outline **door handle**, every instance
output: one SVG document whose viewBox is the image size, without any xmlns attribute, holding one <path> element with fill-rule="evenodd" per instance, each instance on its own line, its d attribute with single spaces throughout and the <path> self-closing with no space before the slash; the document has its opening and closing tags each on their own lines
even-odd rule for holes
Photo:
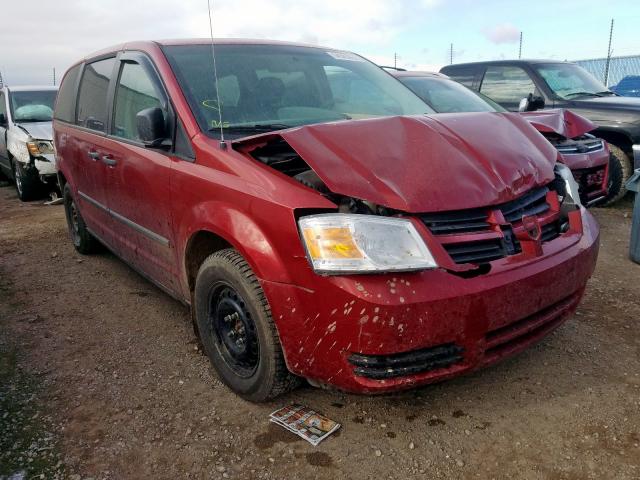
<svg viewBox="0 0 640 480">
<path fill-rule="evenodd" d="M 99 159 L 99 153 L 95 151 L 88 151 L 88 156 L 91 160 L 96 161 Z"/>
<path fill-rule="evenodd" d="M 109 166 L 113 166 L 117 165 L 117 160 L 112 157 L 113 156 L 106 154 L 108 155 L 103 155 L 102 158 L 103 163 L 104 163 Z"/>
</svg>

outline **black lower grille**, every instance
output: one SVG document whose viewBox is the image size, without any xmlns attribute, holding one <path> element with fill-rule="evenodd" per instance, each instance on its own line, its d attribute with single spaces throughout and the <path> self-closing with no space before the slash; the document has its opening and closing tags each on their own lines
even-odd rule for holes
<svg viewBox="0 0 640 480">
<path fill-rule="evenodd" d="M 356 367 L 354 371 L 355 375 L 377 380 L 413 375 L 450 366 L 462 360 L 463 348 L 453 343 L 449 343 L 434 347 L 391 355 L 374 355 L 352 354 L 349 358 L 349 362 Z"/>
<path fill-rule="evenodd" d="M 466 263 L 486 263 L 497 259 L 502 258 L 506 255 L 505 248 L 500 238 L 495 239 L 481 240 L 476 240 L 468 242 L 452 244 L 445 244 L 444 247 L 455 263 L 461 264 Z"/>
<path fill-rule="evenodd" d="M 561 223 L 556 221 L 545 225 L 541 227 L 541 238 L 542 242 L 547 242 L 555 239 L 560 236 L 561 232 Z"/>
</svg>

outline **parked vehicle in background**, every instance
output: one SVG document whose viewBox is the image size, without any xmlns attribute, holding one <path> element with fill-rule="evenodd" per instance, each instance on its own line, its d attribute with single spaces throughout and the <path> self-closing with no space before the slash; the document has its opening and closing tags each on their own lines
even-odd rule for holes
<svg viewBox="0 0 640 480">
<path fill-rule="evenodd" d="M 640 97 L 640 75 L 630 75 L 625 77 L 621 79 L 619 83 L 611 88 L 611 90 L 619 95 L 623 96 L 634 97 Z"/>
<path fill-rule="evenodd" d="M 45 86 L 23 87 L 5 87 L 0 90 L 0 173 L 14 181 L 19 198 L 24 201 L 32 199 L 43 193 L 45 185 L 50 188 L 57 181 L 54 161 L 51 124 L 57 88 Z"/>
<path fill-rule="evenodd" d="M 559 108 L 568 109 L 587 118 L 597 125 L 594 135 L 607 141 L 614 158 L 622 172 L 619 182 L 611 186 L 611 190 L 619 192 L 608 200 L 611 204 L 626 194 L 624 184 L 630 176 L 634 168 L 640 168 L 640 99 L 618 96 L 581 67 L 573 63 L 548 60 L 511 60 L 507 61 L 491 61 L 444 66 L 440 71 L 466 86 L 484 94 L 512 112 L 521 109 L 529 111 L 551 108 Z"/>
<path fill-rule="evenodd" d="M 597 126 L 585 118 L 565 110 L 551 110 L 542 112 L 532 112 L 520 113 L 561 152 L 562 162 L 570 168 L 580 187 L 580 195 L 583 203 L 589 206 L 606 201 L 611 197 L 615 197 L 618 192 L 609 190 L 610 185 L 620 185 L 618 181 L 611 181 L 609 163 L 613 170 L 612 177 L 618 180 L 622 173 L 617 167 L 618 163 L 610 160 L 610 152 L 606 142 L 588 133 Z M 438 113 L 471 112 L 506 112 L 507 110 L 479 92 L 474 91 L 450 79 L 446 75 L 439 73 L 393 70 L 387 67 L 387 70 L 420 97 Z"/>
<path fill-rule="evenodd" d="M 261 402 L 291 389 L 302 376 L 315 385 L 330 385 L 360 393 L 388 392 L 449 378 L 498 361 L 538 341 L 563 322 L 576 309 L 597 259 L 599 227 L 582 204 L 570 169 L 556 162 L 558 152 L 521 116 L 495 113 L 437 115 L 416 95 L 372 63 L 351 52 L 287 43 L 230 39 L 215 42 L 216 78 L 212 59 L 212 44 L 201 40 L 129 43 L 104 50 L 72 66 L 63 79 L 54 117 L 54 138 L 71 240 L 79 253 L 91 253 L 98 240 L 159 286 L 191 306 L 198 336 L 221 380 L 244 398 Z"/>
</svg>

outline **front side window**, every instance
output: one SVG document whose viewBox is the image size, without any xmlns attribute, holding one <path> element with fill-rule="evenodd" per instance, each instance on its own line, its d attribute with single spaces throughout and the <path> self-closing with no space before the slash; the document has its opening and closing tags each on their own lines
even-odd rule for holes
<svg viewBox="0 0 640 480">
<path fill-rule="evenodd" d="M 497 107 L 480 97 L 477 93 L 458 83 L 451 80 L 440 78 L 423 76 L 411 77 L 402 76 L 397 78 L 406 85 L 428 104 L 438 113 L 467 112 L 492 112 L 498 110 L 502 111 L 502 107 Z"/>
<path fill-rule="evenodd" d="M 76 123 L 81 126 L 104 133 L 108 119 L 107 110 L 107 91 L 112 75 L 115 58 L 106 59 L 87 64 L 84 70 L 79 89 L 77 104 L 77 114 Z"/>
<path fill-rule="evenodd" d="M 0 114 L 3 114 L 5 117 L 6 120 L 7 114 L 6 102 L 5 100 L 4 93 L 0 92 Z"/>
<path fill-rule="evenodd" d="M 555 64 L 540 64 L 535 66 L 536 70 L 554 93 L 564 99 L 572 99 L 582 97 L 609 95 L 612 94 L 605 85 L 595 78 L 580 66 L 569 63 L 559 63 Z"/>
<path fill-rule="evenodd" d="M 32 91 L 10 91 L 10 101 L 11 115 L 14 122 L 22 123 L 39 122 L 50 122 L 52 119 L 55 100 L 57 91 L 53 90 L 36 90 Z"/>
<path fill-rule="evenodd" d="M 163 49 L 202 130 L 218 137 L 221 125 L 226 134 L 237 137 L 280 128 L 340 120 L 381 116 L 433 113 L 432 109 L 406 88 L 377 66 L 353 53 L 325 50 L 317 48 L 277 45 L 216 45 L 215 50 L 218 81 L 218 93 L 214 77 L 211 44 L 167 46 Z"/>
<path fill-rule="evenodd" d="M 131 140 L 139 140 L 136 125 L 136 116 L 141 111 L 150 108 L 161 107 L 161 102 L 152 82 L 149 76 L 143 67 L 136 63 L 123 63 L 119 81 L 116 90 L 113 129 L 113 134 L 119 137 Z"/>
<path fill-rule="evenodd" d="M 513 66 L 489 66 L 484 76 L 480 90 L 484 94 L 499 103 L 507 103 L 516 104 L 522 99 L 535 92 L 535 85 L 527 73 L 522 68 Z"/>
</svg>

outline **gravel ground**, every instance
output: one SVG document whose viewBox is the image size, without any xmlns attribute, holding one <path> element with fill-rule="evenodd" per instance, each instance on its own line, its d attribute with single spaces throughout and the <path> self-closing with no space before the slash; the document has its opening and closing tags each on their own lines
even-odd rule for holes
<svg viewBox="0 0 640 480">
<path fill-rule="evenodd" d="M 602 227 L 602 245 L 598 267 L 577 314 L 548 338 L 524 353 L 494 367 L 455 380 L 396 395 L 367 397 L 303 387 L 269 404 L 255 405 L 242 401 L 223 386 L 197 347 L 187 309 L 152 286 L 109 253 L 86 257 L 76 254 L 68 240 L 62 207 L 19 202 L 12 187 L 0 188 L 0 315 L 3 336 L 18 347 L 17 368 L 38 379 L 37 402 L 53 421 L 44 438 L 61 449 L 64 470 L 71 479 L 210 478 L 334 479 L 481 478 L 510 479 L 640 479 L 640 334 L 636 325 L 640 314 L 640 267 L 627 260 L 631 205 L 594 211 Z M 290 402 L 303 403 L 342 423 L 344 428 L 316 448 L 268 422 L 269 412 Z"/>
</svg>

